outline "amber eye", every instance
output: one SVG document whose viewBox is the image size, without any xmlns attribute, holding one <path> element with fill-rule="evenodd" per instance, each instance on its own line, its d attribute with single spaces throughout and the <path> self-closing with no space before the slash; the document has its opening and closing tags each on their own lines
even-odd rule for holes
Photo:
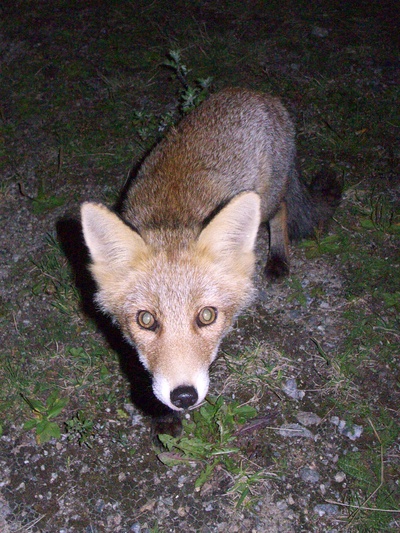
<svg viewBox="0 0 400 533">
<path fill-rule="evenodd" d="M 139 326 L 145 329 L 151 330 L 154 331 L 157 327 L 157 322 L 155 318 L 150 312 L 143 310 L 138 312 L 137 317 L 137 322 Z"/>
<path fill-rule="evenodd" d="M 200 310 L 200 311 L 197 316 L 197 323 L 199 327 L 200 327 L 206 326 L 211 324 L 216 321 L 217 315 L 217 311 L 215 308 L 211 307 L 205 307 Z"/>
</svg>

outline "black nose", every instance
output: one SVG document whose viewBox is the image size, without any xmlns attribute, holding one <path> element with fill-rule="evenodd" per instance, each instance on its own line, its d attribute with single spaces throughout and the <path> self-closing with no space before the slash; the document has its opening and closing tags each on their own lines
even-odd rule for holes
<svg viewBox="0 0 400 533">
<path fill-rule="evenodd" d="M 170 397 L 172 403 L 177 407 L 181 409 L 186 409 L 193 405 L 197 402 L 198 398 L 197 392 L 195 388 L 191 386 L 179 386 L 171 392 Z"/>
</svg>

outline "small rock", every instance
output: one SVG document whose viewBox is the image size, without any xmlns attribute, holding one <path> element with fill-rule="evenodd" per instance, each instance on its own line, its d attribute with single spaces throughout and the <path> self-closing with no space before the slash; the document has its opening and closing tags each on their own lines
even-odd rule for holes
<svg viewBox="0 0 400 533">
<path fill-rule="evenodd" d="M 316 425 L 320 423 L 321 419 L 319 416 L 314 413 L 310 412 L 307 412 L 299 411 L 296 416 L 297 420 L 304 426 L 307 426 Z"/>
<path fill-rule="evenodd" d="M 338 506 L 334 504 L 317 504 L 314 508 L 314 512 L 318 514 L 319 516 L 330 515 L 334 515 L 338 514 L 339 510 L 338 511 Z"/>
<path fill-rule="evenodd" d="M 325 37 L 329 34 L 329 30 L 328 29 L 316 26 L 314 28 L 313 26 L 312 32 L 311 30 L 312 35 L 323 38 L 324 37 Z"/>
<path fill-rule="evenodd" d="M 94 508 L 97 513 L 101 513 L 103 511 L 105 504 L 104 500 L 102 499 L 98 499 L 95 504 Z"/>
<path fill-rule="evenodd" d="M 346 476 L 347 475 L 343 472 L 339 472 L 334 476 L 334 480 L 338 483 L 342 483 L 345 480 Z"/>
<path fill-rule="evenodd" d="M 314 438 L 313 434 L 307 429 L 299 424 L 293 423 L 283 424 L 279 429 L 279 434 L 284 437 L 301 438 Z"/>
<path fill-rule="evenodd" d="M 345 421 L 340 419 L 336 416 L 330 418 L 332 424 L 338 426 L 338 430 L 341 435 L 345 436 L 351 440 L 355 440 L 360 437 L 363 431 L 363 427 L 355 424 L 349 424 Z"/>
<path fill-rule="evenodd" d="M 300 471 L 300 476 L 303 481 L 310 483 L 316 483 L 319 481 L 320 477 L 319 473 L 316 471 L 308 467 L 303 467 Z"/>
<path fill-rule="evenodd" d="M 350 425 L 346 424 L 346 422 L 342 420 L 339 424 L 339 433 L 340 433 L 348 438 L 353 441 L 360 437 L 363 431 L 363 427 L 358 425 Z"/>
<path fill-rule="evenodd" d="M 296 380 L 293 378 L 289 378 L 286 382 L 282 387 L 283 392 L 288 396 L 292 398 L 297 400 L 301 400 L 304 396 L 306 394 L 302 391 L 298 391 Z"/>
<path fill-rule="evenodd" d="M 285 500 L 282 500 L 278 501 L 276 505 L 277 505 L 278 509 L 283 511 L 287 509 L 288 505 L 286 501 Z"/>
</svg>

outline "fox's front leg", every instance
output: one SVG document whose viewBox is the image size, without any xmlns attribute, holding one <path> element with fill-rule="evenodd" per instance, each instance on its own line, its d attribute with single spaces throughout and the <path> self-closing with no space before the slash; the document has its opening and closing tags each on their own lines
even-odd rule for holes
<svg viewBox="0 0 400 533">
<path fill-rule="evenodd" d="M 287 217 L 287 209 L 286 204 L 283 200 L 277 212 L 269 222 L 270 243 L 268 259 L 265 268 L 265 274 L 270 281 L 275 281 L 289 274 L 289 255 Z"/>
</svg>

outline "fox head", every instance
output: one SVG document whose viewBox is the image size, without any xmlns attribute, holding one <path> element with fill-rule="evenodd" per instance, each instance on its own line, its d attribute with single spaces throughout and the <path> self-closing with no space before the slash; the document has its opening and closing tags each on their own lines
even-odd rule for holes
<svg viewBox="0 0 400 533">
<path fill-rule="evenodd" d="M 235 317 L 243 307 L 249 303 L 253 293 L 252 279 L 255 259 L 253 250 L 260 221 L 260 198 L 255 192 L 244 192 L 235 197 L 201 230 L 173 229 L 142 230 L 140 234 L 122 221 L 118 216 L 100 204 L 86 203 L 82 205 L 82 222 L 84 238 L 89 249 L 92 261 L 91 270 L 98 287 L 96 299 L 100 307 L 117 321 L 125 337 L 137 349 L 141 362 L 153 377 L 153 390 L 156 397 L 172 409 L 180 410 L 198 405 L 205 398 L 209 385 L 208 369 L 216 356 L 220 341 L 230 328 Z"/>
</svg>

